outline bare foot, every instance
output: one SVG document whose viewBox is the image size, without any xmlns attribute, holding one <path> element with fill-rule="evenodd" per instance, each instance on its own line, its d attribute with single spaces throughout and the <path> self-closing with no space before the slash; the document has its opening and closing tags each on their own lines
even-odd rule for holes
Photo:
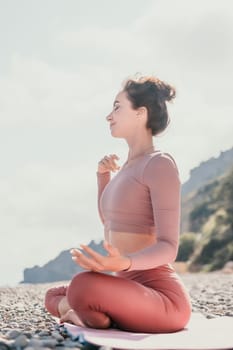
<svg viewBox="0 0 233 350">
<path fill-rule="evenodd" d="M 65 314 L 61 316 L 60 321 L 61 323 L 66 322 L 74 324 L 78 326 L 85 327 L 85 326 L 81 320 L 80 319 L 76 312 L 72 309 L 71 309 L 69 310 L 65 313 Z"/>
<path fill-rule="evenodd" d="M 71 306 L 69 304 L 66 296 L 65 296 L 59 301 L 58 305 L 58 309 L 60 316 L 61 316 L 67 313 L 67 310 L 68 312 L 71 308 Z"/>
</svg>

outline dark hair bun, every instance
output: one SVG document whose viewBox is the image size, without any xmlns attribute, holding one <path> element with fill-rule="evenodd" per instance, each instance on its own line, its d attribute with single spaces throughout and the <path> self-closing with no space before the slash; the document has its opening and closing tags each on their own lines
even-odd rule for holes
<svg viewBox="0 0 233 350">
<path fill-rule="evenodd" d="M 142 76 L 144 77 L 140 77 L 137 79 L 134 80 L 137 81 L 145 86 L 146 85 L 150 86 L 151 90 L 154 90 L 159 98 L 164 101 L 170 101 L 176 97 L 176 91 L 174 87 L 173 87 L 169 84 L 153 76 Z"/>
<path fill-rule="evenodd" d="M 147 122 L 146 127 L 151 129 L 153 136 L 163 131 L 167 126 L 170 121 L 168 114 L 166 103 L 168 101 L 170 101 L 175 98 L 176 94 L 175 88 L 163 81 L 154 76 L 139 76 L 137 75 L 133 78 L 129 78 L 123 82 L 123 90 L 127 92 L 128 97 L 131 102 L 134 109 L 136 109 L 142 106 L 146 106 L 148 113 L 148 118 Z"/>
<path fill-rule="evenodd" d="M 161 82 L 159 89 L 162 100 L 163 98 L 166 101 L 170 101 L 176 97 L 176 92 L 175 88 L 164 82 Z"/>
</svg>

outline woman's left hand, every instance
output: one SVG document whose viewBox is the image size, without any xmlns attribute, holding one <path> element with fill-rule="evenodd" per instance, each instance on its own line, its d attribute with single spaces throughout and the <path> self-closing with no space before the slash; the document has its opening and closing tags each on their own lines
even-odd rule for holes
<svg viewBox="0 0 233 350">
<path fill-rule="evenodd" d="M 110 244 L 104 240 L 104 249 L 108 252 L 108 256 L 104 256 L 96 252 L 88 246 L 84 245 L 80 245 L 83 251 L 89 255 L 87 256 L 77 249 L 71 249 L 72 258 L 78 265 L 87 270 L 96 271 L 96 272 L 109 271 L 115 272 L 125 270 L 130 267 L 131 261 L 129 257 L 121 255 L 118 249 L 114 247 Z"/>
</svg>

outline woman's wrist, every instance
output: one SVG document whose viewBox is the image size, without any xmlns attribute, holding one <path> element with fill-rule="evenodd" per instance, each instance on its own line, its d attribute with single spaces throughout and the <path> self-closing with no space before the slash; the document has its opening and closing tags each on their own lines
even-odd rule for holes
<svg viewBox="0 0 233 350">
<path fill-rule="evenodd" d="M 100 172 L 97 170 L 96 173 L 98 175 L 109 175 L 110 173 L 110 171 Z"/>
<path fill-rule="evenodd" d="M 128 271 L 130 269 L 132 262 L 130 257 L 128 256 L 124 256 L 126 262 L 125 263 L 126 267 L 121 271 Z"/>
</svg>

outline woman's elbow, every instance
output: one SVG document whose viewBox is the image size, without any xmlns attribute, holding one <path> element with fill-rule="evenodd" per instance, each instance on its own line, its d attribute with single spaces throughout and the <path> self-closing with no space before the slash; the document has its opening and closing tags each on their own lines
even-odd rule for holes
<svg viewBox="0 0 233 350">
<path fill-rule="evenodd" d="M 167 263 L 173 263 L 176 259 L 178 252 L 178 242 L 176 241 L 166 240 L 162 239 L 164 240 L 159 240 L 165 244 L 164 248 L 166 249 L 166 257 Z"/>
<path fill-rule="evenodd" d="M 175 261 L 177 257 L 178 251 L 178 243 L 174 242 L 171 242 L 170 245 L 170 261 L 171 259 L 170 263 L 176 262 Z"/>
</svg>

